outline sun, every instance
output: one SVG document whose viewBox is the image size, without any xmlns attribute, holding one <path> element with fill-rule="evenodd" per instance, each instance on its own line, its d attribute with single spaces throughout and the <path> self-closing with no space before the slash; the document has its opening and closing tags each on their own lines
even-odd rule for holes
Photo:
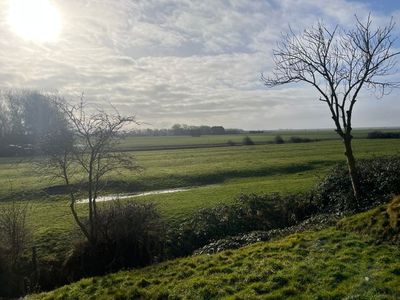
<svg viewBox="0 0 400 300">
<path fill-rule="evenodd" d="M 61 16 L 56 6 L 49 0 L 9 0 L 8 23 L 12 30 L 14 32 L 23 39 L 31 41 L 44 43 L 45 42 L 55 42 L 59 36 L 61 29 Z"/>
</svg>

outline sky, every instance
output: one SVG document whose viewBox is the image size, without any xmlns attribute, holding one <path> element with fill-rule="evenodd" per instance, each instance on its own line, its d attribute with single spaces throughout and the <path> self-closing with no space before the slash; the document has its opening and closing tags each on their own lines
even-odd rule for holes
<svg viewBox="0 0 400 300">
<path fill-rule="evenodd" d="M 302 84 L 293 84 L 272 89 L 265 87 L 260 79 L 262 72 L 268 74 L 273 68 L 272 52 L 281 36 L 290 26 L 298 31 L 307 28 L 321 20 L 329 26 L 339 25 L 350 27 L 355 23 L 354 14 L 364 19 L 370 11 L 376 24 L 386 24 L 392 16 L 397 25 L 394 34 L 400 36 L 400 1 L 296 0 L 69 0 L 30 0 L 29 9 L 25 9 L 23 21 L 10 17 L 12 8 L 18 14 L 21 7 L 13 8 L 12 3 L 19 0 L 0 0 L 0 89 L 14 89 L 25 88 L 58 93 L 65 96 L 68 101 L 77 101 L 83 92 L 88 102 L 104 108 L 115 107 L 123 114 L 134 114 L 143 127 L 165 128 L 177 123 L 196 125 L 220 125 L 230 128 L 256 129 L 329 128 L 334 127 L 325 103 L 318 101 L 318 95 L 312 88 Z M 399 90 L 393 90 L 391 94 L 379 100 L 367 91 L 361 94 L 354 113 L 353 127 L 377 127 L 400 126 Z M 51 9 L 42 8 L 44 2 L 51 4 Z"/>
</svg>

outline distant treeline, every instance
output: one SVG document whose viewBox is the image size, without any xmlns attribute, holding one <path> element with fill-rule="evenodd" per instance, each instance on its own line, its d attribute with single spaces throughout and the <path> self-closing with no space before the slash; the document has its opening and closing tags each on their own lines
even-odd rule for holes
<svg viewBox="0 0 400 300">
<path fill-rule="evenodd" d="M 38 92 L 30 91 L 14 91 L 0 94 L 0 156 L 46 153 L 57 142 L 56 140 L 48 141 L 50 135 L 54 140 L 58 137 L 64 141 L 68 138 L 68 123 L 63 115 L 59 110 L 55 101 L 54 96 L 46 95 Z"/>
<path fill-rule="evenodd" d="M 367 138 L 372 139 L 381 139 L 400 138 L 400 132 L 386 132 L 378 131 L 368 132 Z"/>
<path fill-rule="evenodd" d="M 236 134 L 240 134 L 246 131 L 239 129 L 226 129 L 222 126 L 210 126 L 204 125 L 198 126 L 194 126 L 183 124 L 174 124 L 171 128 L 165 129 L 149 129 L 151 128 L 143 129 L 138 129 L 130 131 L 127 135 L 134 136 L 176 136 L 180 135 L 187 136 L 193 136 L 195 137 L 203 135 L 213 135 Z"/>
</svg>

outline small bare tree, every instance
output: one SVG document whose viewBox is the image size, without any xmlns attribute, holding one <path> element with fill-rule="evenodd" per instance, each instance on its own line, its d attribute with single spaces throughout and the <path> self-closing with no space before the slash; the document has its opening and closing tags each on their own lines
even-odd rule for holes
<svg viewBox="0 0 400 300">
<path fill-rule="evenodd" d="M 26 204 L 13 202 L 5 204 L 0 207 L 0 239 L 6 251 L 12 267 L 15 267 L 23 252 L 26 248 L 29 237 L 29 230 L 26 222 L 26 218 L 28 211 L 28 205 Z"/>
<path fill-rule="evenodd" d="M 95 244 L 97 240 L 97 198 L 107 184 L 107 176 L 112 172 L 117 172 L 123 169 L 138 169 L 133 156 L 127 153 L 117 152 L 116 147 L 120 138 L 120 134 L 124 127 L 133 123 L 137 124 L 134 116 L 121 116 L 116 109 L 113 115 L 97 108 L 94 113 L 87 113 L 87 108 L 82 98 L 80 105 L 69 105 L 59 99 L 55 99 L 61 111 L 69 122 L 70 130 L 66 132 L 53 133 L 59 137 L 49 137 L 50 141 L 60 141 L 56 146 L 53 142 L 48 145 L 46 162 L 41 166 L 41 172 L 45 172 L 47 175 L 51 174 L 56 178 L 61 178 L 68 189 L 70 201 L 70 208 L 75 221 L 89 242 Z M 76 207 L 77 197 L 83 193 L 87 195 L 88 215 L 87 221 L 79 217 Z"/>
<path fill-rule="evenodd" d="M 319 100 L 325 103 L 329 109 L 338 134 L 343 140 L 355 201 L 355 206 L 360 205 L 361 192 L 354 154 L 352 148 L 352 119 L 354 107 L 363 88 L 370 88 L 380 96 L 384 96 L 394 87 L 398 87 L 399 83 L 391 81 L 389 76 L 394 74 L 394 68 L 396 64 L 395 58 L 399 53 L 394 50 L 394 39 L 392 35 L 394 24 L 392 20 L 387 26 L 373 28 L 370 14 L 366 21 L 362 22 L 356 16 L 356 24 L 353 29 L 347 30 L 337 26 L 332 30 L 321 23 L 297 35 L 292 30 L 282 38 L 273 54 L 275 66 L 273 73 L 269 76 L 262 75 L 262 79 L 267 87 L 273 87 L 289 83 L 303 82 L 314 87 L 320 95 Z"/>
</svg>

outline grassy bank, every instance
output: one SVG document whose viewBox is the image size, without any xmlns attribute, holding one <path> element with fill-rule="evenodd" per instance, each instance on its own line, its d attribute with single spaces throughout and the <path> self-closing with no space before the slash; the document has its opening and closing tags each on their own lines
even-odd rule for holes
<svg viewBox="0 0 400 300">
<path fill-rule="evenodd" d="M 374 244 L 373 239 L 354 233 L 331 228 L 320 231 L 299 233 L 271 242 L 259 243 L 236 250 L 228 250 L 218 254 L 197 256 L 172 261 L 137 270 L 121 272 L 101 277 L 85 279 L 49 293 L 30 297 L 30 299 L 148 299 L 212 299 L 217 298 L 238 299 L 395 299 L 400 293 L 400 251 L 398 247 L 387 244 Z"/>
</svg>

